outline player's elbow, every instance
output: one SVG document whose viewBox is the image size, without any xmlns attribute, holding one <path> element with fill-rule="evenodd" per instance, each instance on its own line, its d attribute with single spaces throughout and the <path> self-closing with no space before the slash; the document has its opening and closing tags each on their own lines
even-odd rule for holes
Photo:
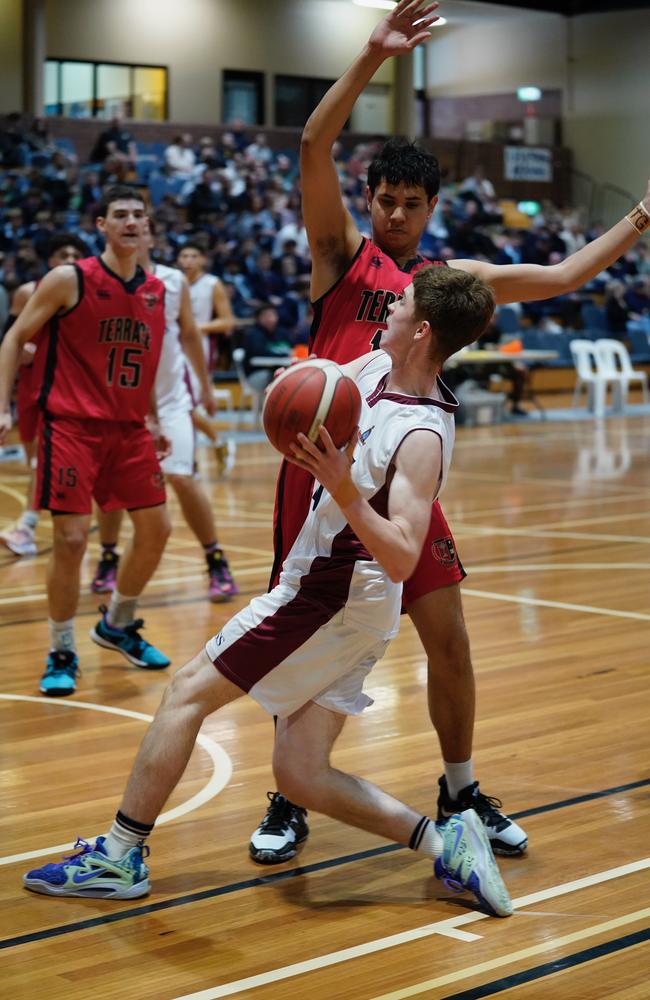
<svg viewBox="0 0 650 1000">
<path fill-rule="evenodd" d="M 410 553 L 403 553 L 391 558 L 389 565 L 384 565 L 384 569 L 392 583 L 402 583 L 411 577 L 417 565 L 418 557 Z"/>
</svg>

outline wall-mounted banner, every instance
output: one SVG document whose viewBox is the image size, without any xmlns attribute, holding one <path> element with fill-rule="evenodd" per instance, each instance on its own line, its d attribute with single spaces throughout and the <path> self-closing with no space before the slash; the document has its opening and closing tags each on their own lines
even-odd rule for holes
<svg viewBox="0 0 650 1000">
<path fill-rule="evenodd" d="M 528 181 L 549 182 L 553 181 L 552 158 L 551 149 L 519 146 L 506 146 L 504 150 L 504 176 L 506 180 L 521 180 Z"/>
</svg>

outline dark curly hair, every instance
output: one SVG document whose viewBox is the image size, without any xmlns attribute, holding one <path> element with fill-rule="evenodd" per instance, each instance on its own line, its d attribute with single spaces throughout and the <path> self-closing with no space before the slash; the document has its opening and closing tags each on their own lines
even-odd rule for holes
<svg viewBox="0 0 650 1000">
<path fill-rule="evenodd" d="M 418 147 L 412 142 L 403 138 L 392 138 L 386 142 L 379 153 L 369 165 L 367 183 L 372 195 L 382 180 L 391 185 L 403 183 L 409 187 L 424 187 L 429 201 L 438 193 L 440 185 L 440 173 L 438 161 L 433 155 Z"/>
</svg>

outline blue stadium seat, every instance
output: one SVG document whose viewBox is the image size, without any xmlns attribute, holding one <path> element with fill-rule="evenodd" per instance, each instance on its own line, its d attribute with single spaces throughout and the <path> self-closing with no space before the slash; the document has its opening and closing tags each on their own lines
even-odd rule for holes
<svg viewBox="0 0 650 1000">
<path fill-rule="evenodd" d="M 506 305 L 499 308 L 497 314 L 497 326 L 501 333 L 505 334 L 514 333 L 518 333 L 521 329 L 518 315 L 516 310 L 511 307 Z"/>
<path fill-rule="evenodd" d="M 76 157 L 76 148 L 74 142 L 68 138 L 56 138 L 54 141 L 56 146 L 63 152 Z"/>
<path fill-rule="evenodd" d="M 602 331 L 607 331 L 607 323 L 606 312 L 604 308 L 587 303 L 583 303 L 581 307 L 581 315 L 585 327 Z"/>
<path fill-rule="evenodd" d="M 650 362 L 650 337 L 644 331 L 638 330 L 637 331 L 629 330 L 627 336 L 631 349 L 630 354 L 632 362 Z"/>
<path fill-rule="evenodd" d="M 521 337 L 524 350 L 539 350 L 544 349 L 542 338 L 542 332 L 536 329 L 530 328 L 522 331 Z"/>
</svg>

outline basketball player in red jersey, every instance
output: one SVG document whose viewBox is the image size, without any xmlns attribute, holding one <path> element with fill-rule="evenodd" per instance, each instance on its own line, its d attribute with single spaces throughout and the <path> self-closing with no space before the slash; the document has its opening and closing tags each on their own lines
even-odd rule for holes
<svg viewBox="0 0 650 1000">
<path fill-rule="evenodd" d="M 301 144 L 301 175 L 304 218 L 312 256 L 311 296 L 315 310 L 311 348 L 317 354 L 344 364 L 377 345 L 379 332 L 385 327 L 388 306 L 400 295 L 421 262 L 417 246 L 436 204 L 440 178 L 435 158 L 407 143 L 390 141 L 369 168 L 367 194 L 373 240 L 363 239 L 342 200 L 332 149 L 361 92 L 387 58 L 408 53 L 430 38 L 437 4 L 423 5 L 420 0 L 401 0 L 375 29 L 358 57 L 322 99 L 305 126 Z M 474 682 L 468 638 L 464 624 L 459 584 L 464 576 L 450 531 L 437 503 L 433 506 L 430 532 L 414 575 L 404 585 L 404 602 L 428 656 L 429 712 L 441 744 L 445 773 L 439 782 L 439 817 L 470 807 L 475 808 L 485 825 L 495 853 L 519 854 L 528 846 L 525 832 L 496 808 L 501 803 L 482 794 L 474 779 L 471 756 L 475 706 Z M 498 265 L 472 260 L 453 260 L 450 266 L 471 272 L 493 287 L 498 303 L 544 299 L 573 290 L 600 272 L 633 245 L 650 210 L 650 187 L 639 209 L 640 227 L 632 213 L 608 232 L 556 266 Z M 271 807 L 251 839 L 250 856 L 263 864 L 291 859 L 308 834 L 304 811 L 270 792 Z M 274 577 L 301 527 L 311 502 L 312 480 L 284 462 L 277 485 Z"/>
<path fill-rule="evenodd" d="M 25 346 L 19 372 L 16 396 L 17 406 L 17 422 L 20 439 L 24 449 L 29 472 L 25 509 L 16 523 L 0 533 L 0 541 L 17 556 L 35 555 L 37 551 L 35 536 L 39 515 L 34 495 L 35 483 L 35 466 L 36 434 L 39 412 L 38 404 L 39 382 L 45 358 L 45 351 L 37 357 L 37 342 L 30 342 Z M 86 256 L 87 248 L 80 238 L 73 234 L 61 233 L 52 237 L 48 244 L 47 261 L 49 269 L 67 264 L 72 264 Z M 37 287 L 37 281 L 31 281 L 20 286 L 15 292 L 5 327 L 5 333 L 9 330 Z"/>
<path fill-rule="evenodd" d="M 156 447 L 165 452 L 166 444 L 152 424 L 150 432 L 145 421 L 152 411 L 152 390 L 164 335 L 164 285 L 137 266 L 136 256 L 147 223 L 142 198 L 133 188 L 117 186 L 106 191 L 96 224 L 107 241 L 104 254 L 52 270 L 42 281 L 8 333 L 0 351 L 0 443 L 11 426 L 9 395 L 24 345 L 46 327 L 41 349 L 46 355 L 39 397 L 40 411 L 36 501 L 53 515 L 53 549 L 48 571 L 50 650 L 40 691 L 54 697 L 74 692 L 78 667 L 73 618 L 78 604 L 80 567 L 86 547 L 93 497 L 103 510 L 127 507 L 134 525 L 133 539 L 122 561 L 109 608 L 90 634 L 99 645 L 121 652 L 131 663 L 149 670 L 169 666 L 169 659 L 139 636 L 142 620 L 135 620 L 136 601 L 160 560 L 170 528 Z"/>
</svg>

